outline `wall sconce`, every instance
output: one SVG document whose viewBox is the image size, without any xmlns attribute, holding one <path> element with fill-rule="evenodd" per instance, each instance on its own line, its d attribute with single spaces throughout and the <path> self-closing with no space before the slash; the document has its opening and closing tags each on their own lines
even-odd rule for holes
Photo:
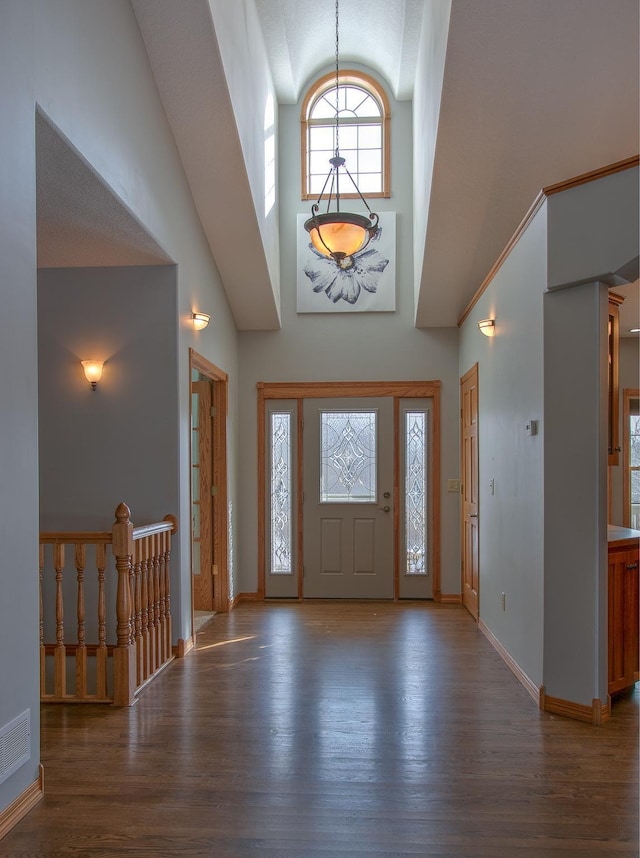
<svg viewBox="0 0 640 858">
<path fill-rule="evenodd" d="M 96 390 L 97 382 L 100 381 L 102 375 L 104 362 L 96 360 L 85 360 L 81 361 L 86 379 L 90 383 L 92 390 Z"/>
<path fill-rule="evenodd" d="M 493 337 L 495 334 L 495 319 L 483 319 L 478 322 L 478 328 L 485 336 L 489 337 Z"/>
<path fill-rule="evenodd" d="M 207 327 L 209 323 L 210 319 L 210 315 L 203 313 L 192 313 L 192 323 L 195 330 L 201 330 Z"/>
</svg>

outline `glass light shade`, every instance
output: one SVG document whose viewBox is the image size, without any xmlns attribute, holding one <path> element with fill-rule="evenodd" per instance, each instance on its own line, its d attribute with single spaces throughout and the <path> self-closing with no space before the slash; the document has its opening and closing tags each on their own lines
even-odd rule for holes
<svg viewBox="0 0 640 858">
<path fill-rule="evenodd" d="M 368 242 L 373 226 L 372 222 L 365 216 L 349 213 L 336 212 L 316 215 L 305 222 L 305 229 L 309 232 L 311 241 L 314 247 L 321 255 L 339 260 L 352 255 L 364 247 Z"/>
<path fill-rule="evenodd" d="M 86 379 L 90 382 L 91 386 L 95 390 L 98 381 L 100 381 L 102 375 L 104 362 L 97 360 L 85 360 L 81 361 Z"/>
<path fill-rule="evenodd" d="M 478 325 L 479 329 L 485 336 L 492 337 L 495 335 L 495 320 L 490 319 L 479 320 Z"/>
<path fill-rule="evenodd" d="M 193 326 L 195 330 L 201 330 L 207 327 L 209 323 L 210 319 L 210 315 L 203 313 L 193 313 L 192 318 Z"/>
</svg>

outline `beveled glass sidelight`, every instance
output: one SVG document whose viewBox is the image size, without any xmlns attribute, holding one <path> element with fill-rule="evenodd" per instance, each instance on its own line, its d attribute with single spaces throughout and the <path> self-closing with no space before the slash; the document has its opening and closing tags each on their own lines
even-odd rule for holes
<svg viewBox="0 0 640 858">
<path fill-rule="evenodd" d="M 270 469 L 271 517 L 271 573 L 280 575 L 293 573 L 292 514 L 292 472 L 291 449 L 292 445 L 291 428 L 291 413 L 285 412 L 271 414 L 271 464 Z"/>
<path fill-rule="evenodd" d="M 423 575 L 427 573 L 427 411 L 408 411 L 405 415 L 405 446 L 404 459 L 405 463 L 404 484 L 406 575 Z"/>
</svg>

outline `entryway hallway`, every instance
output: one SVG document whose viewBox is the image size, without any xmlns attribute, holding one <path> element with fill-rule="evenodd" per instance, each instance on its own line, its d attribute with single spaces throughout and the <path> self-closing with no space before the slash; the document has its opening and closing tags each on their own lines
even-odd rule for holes
<svg viewBox="0 0 640 858">
<path fill-rule="evenodd" d="M 196 651 L 172 664 L 130 708 L 54 705 L 43 707 L 42 756 L 45 768 L 45 798 L 0 844 L 4 858 L 78 856 L 192 856 L 222 858 L 358 858 L 362 856 L 431 856 L 511 858 L 638 855 L 638 690 L 614 704 L 612 720 L 600 728 L 540 712 L 462 607 L 425 603 L 315 602 L 243 603 L 229 615 L 217 614 L 198 635 Z"/>
</svg>

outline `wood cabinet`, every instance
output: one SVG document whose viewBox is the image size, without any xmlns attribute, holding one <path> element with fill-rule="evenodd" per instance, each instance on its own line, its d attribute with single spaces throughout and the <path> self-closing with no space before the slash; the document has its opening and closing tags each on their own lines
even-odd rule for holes
<svg viewBox="0 0 640 858">
<path fill-rule="evenodd" d="M 608 558 L 608 692 L 612 695 L 633 685 L 639 678 L 639 578 L 639 532 L 625 528 L 610 527 Z"/>
</svg>

